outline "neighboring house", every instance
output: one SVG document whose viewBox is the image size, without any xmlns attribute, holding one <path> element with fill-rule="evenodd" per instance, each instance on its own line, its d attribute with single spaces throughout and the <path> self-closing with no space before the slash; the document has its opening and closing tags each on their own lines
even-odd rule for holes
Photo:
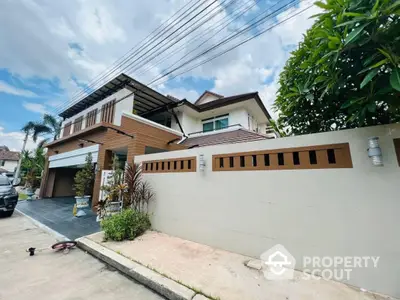
<svg viewBox="0 0 400 300">
<path fill-rule="evenodd" d="M 270 117 L 257 93 L 244 94 L 231 97 L 225 97 L 207 91 L 193 104 L 185 100 L 180 100 L 171 96 L 165 96 L 124 74 L 121 74 L 83 99 L 73 104 L 59 114 L 63 119 L 60 138 L 46 145 L 48 149 L 47 159 L 40 192 L 41 197 L 74 196 L 73 179 L 76 173 L 82 166 L 88 153 L 92 154 L 96 172 L 93 193 L 93 206 L 97 204 L 102 180 L 102 170 L 110 170 L 113 155 L 117 155 L 122 163 L 133 163 L 133 157 L 137 155 L 224 143 L 232 143 L 272 138 L 276 136 L 270 133 L 266 135 Z"/>
<path fill-rule="evenodd" d="M 20 153 L 15 151 L 10 151 L 8 147 L 6 146 L 0 146 L 0 173 L 9 172 L 15 172 L 17 166 L 19 161 Z"/>
</svg>

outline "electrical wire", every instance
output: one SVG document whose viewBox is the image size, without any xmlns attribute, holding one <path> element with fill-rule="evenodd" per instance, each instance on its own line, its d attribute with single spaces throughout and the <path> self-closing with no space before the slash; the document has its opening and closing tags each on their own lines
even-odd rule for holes
<svg viewBox="0 0 400 300">
<path fill-rule="evenodd" d="M 190 69 L 175 75 L 174 77 L 171 77 L 161 83 L 157 84 L 157 86 L 173 79 L 178 76 L 190 71 L 206 63 L 211 61 L 220 56 L 252 40 L 265 33 L 278 26 L 299 15 L 309 9 L 314 5 L 312 3 L 311 5 L 300 11 L 292 15 L 287 17 L 278 23 L 275 24 L 259 32 L 253 36 L 239 43 L 228 49 L 223 51 L 212 57 L 205 60 L 190 68 Z M 125 99 L 135 93 L 133 92 L 116 101 L 115 104 L 116 104 Z M 102 107 L 101 109 L 97 111 L 96 115 L 102 113 L 102 112 L 105 108 Z M 79 122 L 81 121 L 74 121 L 69 124 L 69 126 L 70 126 Z M 152 83 L 147 84 L 151 86 Z M 64 126 L 61 128 L 63 129 L 66 127 Z"/>
<path fill-rule="evenodd" d="M 149 43 L 147 43 L 141 47 L 134 53 L 129 56 L 125 61 L 128 62 L 128 61 L 141 53 L 141 55 L 132 62 L 129 63 L 128 67 L 134 62 L 146 55 L 149 52 L 144 52 L 148 47 L 152 47 L 153 50 L 158 47 L 162 43 L 173 35 L 193 20 L 198 17 L 211 6 L 219 0 L 214 0 L 204 8 L 202 8 L 200 12 L 198 12 L 187 21 L 167 36 L 168 37 L 162 38 L 162 36 L 167 32 L 173 28 L 173 26 L 169 28 L 165 31 L 159 36 L 154 37 Z M 195 11 L 203 5 L 208 0 L 204 0 L 189 12 L 185 11 L 186 15 L 182 17 L 182 19 L 175 24 L 178 24 Z M 76 97 L 76 98 L 71 100 L 66 106 L 71 106 L 76 103 L 80 101 L 80 97 Z M 158 38 L 161 38 L 163 39 L 154 46 L 150 44 L 157 42 L 157 38 Z M 103 76 L 103 80 L 108 78 Z M 82 90 L 82 92 L 83 94 L 86 92 Z M 193 7 L 192 5 L 189 9 Z M 179 16 L 180 17 L 183 15 Z"/>
<path fill-rule="evenodd" d="M 262 0 L 250 0 L 247 2 L 245 2 L 245 5 L 241 6 L 239 11 L 235 12 L 235 14 L 231 17 L 227 16 L 221 20 L 216 24 L 205 29 L 207 32 L 211 32 L 217 29 L 222 25 L 224 26 L 212 35 L 211 38 L 218 34 L 222 30 L 227 27 L 241 16 L 254 7 L 257 3 Z M 148 66 L 138 74 L 135 74 L 135 77 L 139 77 L 150 70 L 163 62 L 167 59 L 172 57 L 186 48 L 187 44 L 193 44 L 198 41 L 200 41 L 199 45 L 194 45 L 192 49 L 197 49 L 197 47 L 201 45 L 202 41 L 200 39 L 204 37 L 203 32 L 199 33 L 187 41 L 177 49 L 175 49 L 170 53 L 166 52 L 164 56 L 160 56 L 160 59 L 156 60 L 155 64 Z M 251 4 L 250 7 L 246 5 Z"/>
<path fill-rule="evenodd" d="M 191 58 L 172 70 L 166 73 L 151 81 L 148 85 L 150 85 L 162 78 L 166 77 L 173 72 L 181 68 L 189 63 L 210 52 L 242 35 L 262 24 L 279 14 L 291 8 L 296 5 L 299 0 L 291 0 L 289 3 L 271 12 L 266 11 L 267 14 L 258 20 L 256 19 L 265 13 L 260 14 L 252 19 L 253 23 L 241 27 L 242 29 L 235 33 L 229 36 L 220 42 L 205 50 L 193 58 Z"/>
<path fill-rule="evenodd" d="M 158 84 L 157 86 L 165 83 L 166 82 L 175 78 L 178 76 L 188 72 L 198 67 L 199 66 L 209 62 L 222 55 L 252 40 L 278 26 L 284 23 L 309 9 L 314 5 L 312 4 L 304 9 L 276 24 L 266 29 L 261 31 L 255 35 L 243 41 L 224 51 L 219 53 L 212 57 L 203 61 L 187 70 L 178 74 L 177 74 L 171 78 L 168 78 L 168 80 Z M 163 75 L 163 76 L 156 80 L 148 84 L 146 84 L 150 86 L 163 77 L 167 76 L 169 75 Z M 177 67 L 174 71 L 178 69 Z"/>
</svg>

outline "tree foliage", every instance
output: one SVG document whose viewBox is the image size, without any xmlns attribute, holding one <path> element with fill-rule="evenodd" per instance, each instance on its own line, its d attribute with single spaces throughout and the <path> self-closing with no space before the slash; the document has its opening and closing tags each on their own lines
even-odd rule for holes
<svg viewBox="0 0 400 300">
<path fill-rule="evenodd" d="M 33 189 L 39 187 L 41 179 L 42 172 L 44 168 L 45 162 L 45 156 L 44 149 L 38 146 L 35 150 L 31 151 L 26 151 L 22 152 L 21 169 L 22 178 L 27 186 Z"/>
<path fill-rule="evenodd" d="M 93 189 L 94 175 L 94 170 L 92 162 L 92 157 L 91 153 L 88 153 L 86 157 L 86 162 L 83 168 L 77 172 L 74 178 L 74 182 L 75 182 L 74 186 L 76 194 L 76 196 L 82 197 L 86 195 L 91 195 Z"/>
<path fill-rule="evenodd" d="M 316 22 L 305 35 L 297 50 L 293 51 L 280 76 L 280 85 L 274 107 L 279 113 L 278 122 L 281 128 L 289 128 L 295 134 L 311 133 L 339 129 L 391 123 L 400 121 L 400 1 L 386 0 L 327 0 L 327 2 L 315 2 L 324 12 L 315 16 Z"/>
<path fill-rule="evenodd" d="M 38 122 L 30 121 L 23 126 L 22 131 L 32 136 L 33 141 L 36 142 L 39 136 L 47 136 L 51 135 L 54 140 L 59 136 L 61 129 L 61 121 L 57 119 L 57 118 L 53 116 L 48 114 L 43 114 L 43 120 Z M 39 147 L 41 147 L 50 140 L 46 138 L 39 143 Z"/>
</svg>

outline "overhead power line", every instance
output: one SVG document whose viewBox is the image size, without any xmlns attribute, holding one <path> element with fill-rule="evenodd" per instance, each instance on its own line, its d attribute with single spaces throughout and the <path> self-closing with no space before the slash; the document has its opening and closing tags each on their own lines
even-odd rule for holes
<svg viewBox="0 0 400 300">
<path fill-rule="evenodd" d="M 176 20 L 170 24 L 162 31 L 157 35 L 155 37 L 151 37 L 150 41 L 146 43 L 133 53 L 132 53 L 124 60 L 124 64 L 125 63 L 139 55 L 133 62 L 130 62 L 128 66 L 145 56 L 148 52 L 145 51 L 147 48 L 152 47 L 151 49 L 157 48 L 159 45 L 172 36 L 182 28 L 198 17 L 212 5 L 218 2 L 218 0 L 214 0 L 209 4 L 205 7 L 200 7 L 208 0 L 203 0 L 195 7 L 192 6 L 177 18 L 181 18 L 175 23 Z M 70 106 L 74 104 L 79 101 L 81 96 L 89 89 L 87 88 L 82 91 L 80 95 L 71 100 L 67 105 Z M 190 18 L 175 30 L 173 30 L 174 26 L 184 21 L 185 18 Z M 103 80 L 108 78 L 112 73 L 103 76 Z M 165 37 L 162 36 L 168 33 L 171 29 L 173 31 Z M 198 12 L 196 12 L 197 9 L 202 9 Z M 195 15 L 191 16 L 192 13 L 195 13 Z M 158 41 L 159 38 L 162 41 Z M 157 43 L 154 45 L 152 44 Z"/>
<path fill-rule="evenodd" d="M 177 64 L 182 60 L 187 57 L 192 53 L 201 50 L 201 48 L 195 47 L 174 63 L 165 69 L 167 70 L 171 68 Z M 241 29 L 245 27 L 245 25 L 236 31 L 233 36 L 235 37 L 247 32 L 248 31 L 253 28 L 258 24 L 254 24 L 249 26 L 248 30 L 243 30 Z M 268 13 L 270 9 L 274 8 L 279 2 L 276 3 L 276 4 L 263 11 L 247 22 L 250 22 L 256 20 L 261 16 L 266 13 Z M 222 28 L 212 35 L 205 40 L 202 41 L 203 44 L 211 40 L 229 24 L 228 24 Z M 269 14 L 264 17 L 264 20 L 267 21 L 272 15 L 277 14 L 278 14 L 280 9 L 284 8 L 285 6 L 277 10 L 276 10 Z M 291 5 L 295 5 L 299 0 L 292 0 Z M 230 41 L 231 39 L 227 40 L 224 40 L 224 42 L 220 44 L 222 45 Z M 209 49 L 210 51 L 214 49 Z M 245 10 L 243 14 L 246 12 Z M 208 50 L 207 53 L 209 52 Z"/>
<path fill-rule="evenodd" d="M 288 16 L 281 21 L 267 28 L 262 30 L 253 36 L 249 37 L 241 42 L 236 44 L 230 48 L 223 51 L 217 54 L 212 57 L 202 61 L 201 62 L 178 74 L 176 74 L 172 77 L 168 78 L 161 83 L 156 84 L 159 85 L 171 80 L 178 76 L 190 71 L 204 64 L 209 62 L 222 55 L 250 41 L 278 26 L 303 13 L 314 5 L 311 5 L 300 11 Z M 130 96 L 135 93 L 132 92 L 123 98 L 116 101 L 115 104 L 116 104 Z M 103 107 L 97 111 L 96 115 L 101 114 L 104 109 Z M 76 120 L 69 125 L 73 125 L 77 123 Z M 154 85 L 155 81 L 153 79 L 153 83 L 149 83 L 149 85 Z M 64 129 L 65 126 L 61 128 Z M 157 80 L 162 79 L 158 78 Z M 197 58 L 192 59 L 198 59 Z"/>
<path fill-rule="evenodd" d="M 268 10 L 258 15 L 250 20 L 250 24 L 246 24 L 237 32 L 227 37 L 218 43 L 208 48 L 193 58 L 189 59 L 181 64 L 177 67 L 165 73 L 152 81 L 148 84 L 150 85 L 162 78 L 163 78 L 193 61 L 232 41 L 236 38 L 247 33 L 258 26 L 263 24 L 269 20 L 272 19 L 279 14 L 293 7 L 297 4 L 298 0 L 291 0 L 289 3 L 271 12 Z M 177 63 L 170 66 L 171 67 Z M 263 16 L 260 18 L 258 17 Z"/>
<path fill-rule="evenodd" d="M 74 102 L 73 100 L 79 99 L 83 94 L 93 88 L 103 80 L 108 78 L 112 74 L 135 54 L 138 53 L 146 47 L 150 45 L 149 41 L 153 42 L 159 37 L 175 25 L 177 20 L 181 19 L 187 16 L 188 12 L 191 13 L 193 7 L 198 3 L 195 3 L 173 20 L 171 21 L 179 12 L 183 10 L 193 2 L 198 2 L 195 0 L 191 0 L 181 8 L 169 18 L 155 29 L 148 35 L 136 45 L 127 52 L 124 56 L 119 59 L 112 65 L 107 69 L 100 74 L 94 79 L 84 88 L 76 92 L 72 97 L 70 102 Z M 202 0 L 201 3 L 204 3 L 208 0 Z"/>
<path fill-rule="evenodd" d="M 214 31 L 220 27 L 222 27 L 212 35 L 211 38 L 213 37 L 226 28 L 232 23 L 247 12 L 262 0 L 249 0 L 243 4 L 232 16 L 227 16 L 211 26 L 205 29 L 206 32 L 210 32 Z M 182 51 L 188 45 L 194 44 L 194 50 L 201 44 L 201 40 L 204 36 L 204 32 L 200 32 L 190 39 L 184 44 L 179 47 L 180 48 L 175 49 L 171 52 L 167 51 L 162 54 L 166 55 L 159 55 L 160 59 L 156 60 L 155 63 L 151 64 L 144 69 L 139 73 L 134 75 L 139 77 L 150 70 L 163 62 L 167 59 L 172 57 L 176 54 Z M 199 45 L 195 44 L 196 41 L 200 41 Z"/>
<path fill-rule="evenodd" d="M 202 21 L 200 19 L 186 28 L 183 32 L 181 32 L 182 35 L 170 40 L 170 42 L 160 46 L 159 50 L 156 48 L 149 52 L 147 56 L 152 55 L 145 60 L 139 61 L 136 63 L 134 61 L 129 64 L 124 72 L 130 73 L 140 69 L 142 67 L 157 57 L 173 47 L 183 40 L 202 26 L 218 15 L 225 11 L 228 7 L 234 4 L 237 0 L 223 0 L 220 4 L 221 6 L 215 13 L 206 18 Z M 211 11 L 207 13 L 211 14 L 217 7 L 216 7 Z M 200 21 L 200 24 L 196 24 Z"/>
<path fill-rule="evenodd" d="M 237 44 L 226 50 L 219 53 L 208 59 L 202 61 L 189 69 L 185 71 L 175 75 L 167 80 L 160 83 L 157 85 L 163 84 L 167 81 L 171 80 L 198 67 L 215 59 L 220 56 L 225 54 L 230 51 L 252 40 L 278 26 L 299 15 L 309 9 L 314 5 L 312 3 L 311 5 L 291 16 L 281 21 L 266 29 L 261 31 L 255 35 Z M 159 78 L 154 80 L 147 85 L 151 85 L 162 78 L 183 67 L 185 65 L 181 65 L 181 66 L 177 68 L 165 75 L 159 77 Z M 192 60 L 199 58 L 197 57 Z"/>
<path fill-rule="evenodd" d="M 162 40 L 154 47 L 152 51 L 144 53 L 126 66 L 122 69 L 117 71 L 122 72 L 130 73 L 134 67 L 141 63 L 141 65 L 139 68 L 143 66 L 170 48 L 171 48 L 177 43 L 188 35 L 196 30 L 209 20 L 213 18 L 217 14 L 224 10 L 222 8 L 216 13 L 204 21 L 199 25 L 191 30 L 189 32 L 178 39 L 171 44 L 163 44 L 164 48 L 157 51 L 157 46 L 161 45 L 165 41 L 191 21 L 197 17 L 209 7 L 217 1 L 213 1 L 194 16 L 169 35 Z M 61 107 L 57 107 L 57 113 L 64 109 L 73 105 L 79 101 L 81 97 L 80 96 L 75 99 L 73 99 L 65 105 Z M 194 8 L 190 7 L 189 9 L 191 9 L 190 13 L 191 13 L 201 6 L 198 6 Z M 237 0 L 231 0 L 231 2 L 227 4 L 225 8 L 230 5 Z M 143 62 L 143 59 L 152 54 L 154 55 Z M 194 23 L 190 28 L 193 28 Z M 138 61 L 142 58 L 142 61 Z M 209 15 L 211 12 L 208 12 Z M 206 14 L 204 17 L 208 15 Z M 216 8 L 212 9 L 215 10 Z M 181 21 L 177 22 L 180 23 Z M 133 63 L 138 62 L 135 64 Z"/>
</svg>

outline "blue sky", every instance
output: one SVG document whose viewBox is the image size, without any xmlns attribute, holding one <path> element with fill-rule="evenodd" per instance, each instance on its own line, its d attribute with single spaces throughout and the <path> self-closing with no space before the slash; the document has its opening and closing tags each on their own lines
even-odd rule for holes
<svg viewBox="0 0 400 300">
<path fill-rule="evenodd" d="M 0 144 L 5 144 L 14 149 L 21 148 L 23 136 L 19 129 L 28 121 L 41 119 L 43 113 L 56 113 L 63 106 L 76 97 L 79 90 L 87 87 L 91 80 L 104 71 L 150 32 L 185 4 L 189 0 L 165 0 L 143 1 L 120 0 L 117 5 L 108 0 L 87 1 L 81 0 L 60 1 L 42 0 L 8 1 L 2 3 L 2 17 L 0 23 L 1 46 L 0 51 L 0 102 L 3 106 L 0 110 Z M 305 31 L 313 22 L 307 18 L 316 12 L 314 8 L 304 14 L 272 30 L 266 34 L 204 65 L 165 83 L 159 82 L 153 87 L 164 93 L 193 101 L 207 89 L 226 96 L 254 91 L 258 91 L 270 112 L 278 85 L 278 76 L 291 50 L 295 48 Z M 171 56 L 172 46 L 155 56 L 154 60 L 140 69 L 123 71 L 145 83 L 150 82 L 175 62 L 179 64 L 188 58 L 180 58 L 187 52 L 199 53 L 209 45 L 216 44 L 263 10 L 277 3 L 277 0 L 255 0 L 237 1 L 235 5 L 251 5 L 253 1 L 258 1 L 246 15 L 231 22 L 229 26 L 208 41 L 207 37 L 213 33 L 212 26 L 229 19 L 238 10 L 239 6 L 224 7 L 229 0 L 219 0 L 212 7 L 221 12 L 198 30 L 199 39 L 191 42 L 183 39 L 178 45 L 183 50 Z M 267 27 L 309 5 L 310 1 L 303 1 L 295 7 L 276 16 L 263 26 Z M 265 27 L 261 27 L 248 33 L 248 37 Z M 123 64 L 111 77 L 115 77 L 119 71 L 125 69 Z M 29 140 L 28 147 L 33 149 L 34 143 Z M 290 0 L 282 0 L 279 5 Z"/>
</svg>

